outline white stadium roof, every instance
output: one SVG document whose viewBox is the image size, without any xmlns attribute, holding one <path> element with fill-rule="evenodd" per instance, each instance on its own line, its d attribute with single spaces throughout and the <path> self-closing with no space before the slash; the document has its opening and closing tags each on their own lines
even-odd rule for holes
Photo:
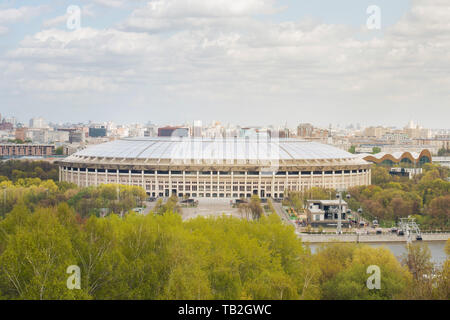
<svg viewBox="0 0 450 320">
<path fill-rule="evenodd" d="M 202 159 L 269 160 L 273 159 L 286 160 L 344 159 L 358 159 L 358 156 L 332 146 L 318 143 L 293 139 L 275 139 L 269 140 L 265 138 L 261 139 L 230 138 L 222 139 L 185 138 L 127 138 L 101 144 L 90 146 L 76 153 L 70 157 L 81 158 L 90 157 L 101 158 L 134 159 L 138 160 L 147 159 Z"/>
</svg>

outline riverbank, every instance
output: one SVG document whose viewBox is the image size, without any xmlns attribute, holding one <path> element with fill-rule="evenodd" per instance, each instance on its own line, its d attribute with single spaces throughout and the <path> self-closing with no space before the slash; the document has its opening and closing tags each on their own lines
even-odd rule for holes
<svg viewBox="0 0 450 320">
<path fill-rule="evenodd" d="M 407 239 L 406 236 L 399 236 L 395 234 L 386 234 L 378 235 L 370 234 L 343 234 L 339 235 L 335 234 L 311 234 L 297 233 L 303 242 L 314 243 L 339 242 L 348 242 L 371 243 L 406 242 Z M 450 233 L 423 233 L 422 235 L 423 241 L 447 241 L 450 237 Z"/>
</svg>

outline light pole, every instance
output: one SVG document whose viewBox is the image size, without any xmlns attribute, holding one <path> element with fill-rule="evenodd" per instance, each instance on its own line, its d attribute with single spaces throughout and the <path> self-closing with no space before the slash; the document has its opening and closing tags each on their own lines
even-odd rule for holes
<svg viewBox="0 0 450 320">
<path fill-rule="evenodd" d="M 337 233 L 338 234 L 342 234 L 342 192 L 346 190 L 338 190 L 338 192 L 336 195 L 336 196 L 339 200 L 338 216 Z M 350 194 L 347 194 L 345 198 L 350 199 Z"/>
</svg>

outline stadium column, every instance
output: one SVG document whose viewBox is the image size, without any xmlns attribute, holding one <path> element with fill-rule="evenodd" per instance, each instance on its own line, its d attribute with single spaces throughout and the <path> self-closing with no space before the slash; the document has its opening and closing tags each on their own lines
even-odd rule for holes
<svg viewBox="0 0 450 320">
<path fill-rule="evenodd" d="M 247 174 L 248 172 L 246 168 L 245 172 L 244 185 L 245 185 L 244 190 L 245 190 L 244 193 L 245 191 L 244 196 L 245 194 L 244 198 L 246 198 L 247 192 Z"/>
<path fill-rule="evenodd" d="M 333 168 L 332 175 L 332 187 L 333 189 L 337 189 L 335 175 L 335 171 Z"/>
<path fill-rule="evenodd" d="M 211 189 L 210 188 L 211 195 L 210 193 L 211 197 L 212 198 L 214 188 L 213 179 L 213 172 L 211 169 L 210 174 L 210 183 Z"/>
<path fill-rule="evenodd" d="M 98 186 L 98 170 L 99 169 L 95 168 L 95 186 Z"/>
<path fill-rule="evenodd" d="M 105 169 L 105 184 L 108 184 L 109 179 L 108 178 L 108 169 Z"/>
<path fill-rule="evenodd" d="M 144 174 L 144 170 L 142 170 L 141 175 L 142 187 L 145 191 L 146 190 L 145 185 Z"/>
<path fill-rule="evenodd" d="M 73 173 L 74 171 L 73 167 L 71 167 L 71 175 L 70 182 L 73 183 L 74 181 Z"/>
<path fill-rule="evenodd" d="M 271 193 L 272 197 L 274 197 L 275 187 L 275 176 L 276 172 L 274 170 L 272 173 L 272 180 Z"/>
<path fill-rule="evenodd" d="M 129 185 L 133 184 L 131 182 L 131 170 L 128 170 L 128 185 Z"/>
<path fill-rule="evenodd" d="M 120 179 L 119 174 L 119 169 L 116 169 L 116 184 L 119 184 Z"/>
<path fill-rule="evenodd" d="M 314 171 L 310 171 L 310 189 L 314 188 L 313 187 L 313 177 Z"/>
<path fill-rule="evenodd" d="M 154 173 L 155 183 L 155 194 L 158 198 L 159 196 L 159 188 L 158 177 L 158 173 L 156 172 L 159 172 L 155 169 Z"/>
<path fill-rule="evenodd" d="M 219 199 L 220 197 L 220 171 L 216 171 L 218 172 L 217 175 L 217 195 Z M 225 193 L 225 190 L 224 191 Z"/>
<path fill-rule="evenodd" d="M 234 191 L 234 171 L 231 171 L 231 193 L 235 192 Z"/>
<path fill-rule="evenodd" d="M 345 170 L 343 170 L 342 169 L 341 174 L 342 179 L 341 177 L 341 183 L 340 188 L 344 187 L 345 185 Z"/>
<path fill-rule="evenodd" d="M 289 188 L 289 184 L 288 171 L 286 171 L 285 176 L 285 185 L 283 193 L 284 196 Z"/>
<path fill-rule="evenodd" d="M 303 191 L 301 177 L 302 174 L 300 170 L 299 172 L 298 185 L 298 191 L 302 192 Z"/>
<path fill-rule="evenodd" d="M 261 180 L 262 178 L 261 171 L 259 171 L 258 184 L 258 197 L 261 197 Z"/>
<path fill-rule="evenodd" d="M 89 168 L 86 168 L 85 175 L 85 183 L 86 181 L 85 187 L 88 187 L 88 183 L 89 183 L 88 179 L 89 175 Z"/>
<path fill-rule="evenodd" d="M 371 185 L 371 170 L 369 167 L 368 172 L 368 177 L 369 185 Z"/>
<path fill-rule="evenodd" d="M 184 170 L 182 171 L 183 177 L 183 193 L 186 194 L 186 170 Z"/>
<path fill-rule="evenodd" d="M 198 192 L 200 192 L 200 188 L 199 175 L 199 171 L 197 171 L 196 174 L 197 191 Z"/>
<path fill-rule="evenodd" d="M 170 170 L 168 171 L 169 185 L 169 196 L 173 195 L 171 194 L 172 192 L 172 171 Z"/>
<path fill-rule="evenodd" d="M 78 166 L 77 179 L 77 185 L 80 186 L 80 169 Z"/>
<path fill-rule="evenodd" d="M 325 172 L 326 171 L 322 170 L 322 188 L 325 188 Z"/>
</svg>

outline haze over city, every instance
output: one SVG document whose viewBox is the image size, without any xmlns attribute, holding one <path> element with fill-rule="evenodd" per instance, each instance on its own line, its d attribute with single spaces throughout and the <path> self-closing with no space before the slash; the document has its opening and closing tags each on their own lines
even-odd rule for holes
<svg viewBox="0 0 450 320">
<path fill-rule="evenodd" d="M 353 0 L 334 2 L 320 0 L 309 3 L 288 0 L 190 1 L 188 6 L 181 0 L 150 1 L 96 0 L 92 1 L 44 1 L 35 2 L 8 0 L 0 3 L 0 104 L 2 114 L 11 114 L 24 123 L 30 118 L 40 116 L 52 122 L 113 121 L 117 123 L 153 122 L 163 124 L 218 120 L 224 123 L 295 126 L 302 121 L 325 127 L 331 123 L 393 126 L 402 127 L 411 119 L 417 119 L 422 126 L 429 128 L 447 128 L 450 115 L 450 33 L 448 0 L 357 1 Z M 366 10 L 373 3 L 380 8 L 381 29 L 368 29 L 366 23 L 370 15 Z M 80 28 L 69 28 L 67 8 L 74 5 L 81 9 Z"/>
</svg>

